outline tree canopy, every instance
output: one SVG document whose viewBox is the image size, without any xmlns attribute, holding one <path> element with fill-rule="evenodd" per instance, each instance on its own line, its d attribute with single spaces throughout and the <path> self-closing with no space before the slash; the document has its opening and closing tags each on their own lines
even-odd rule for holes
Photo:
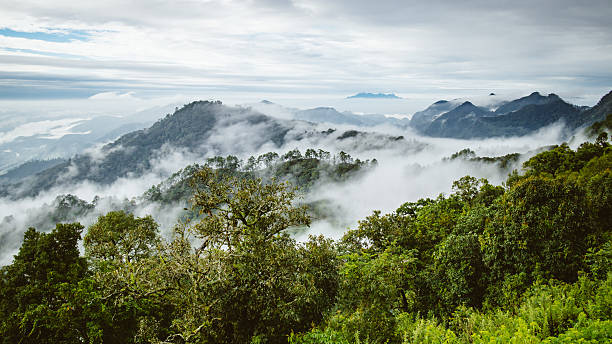
<svg viewBox="0 0 612 344">
<path fill-rule="evenodd" d="M 562 144 L 532 157 L 500 187 L 467 175 L 452 183 L 453 193 L 406 203 L 386 215 L 376 210 L 337 241 L 318 236 L 299 243 L 288 234 L 291 229 L 310 226 L 309 208 L 301 201 L 299 190 L 269 174 L 260 178 L 235 158 L 217 159 L 188 171 L 189 178 L 181 178 L 192 187 L 192 216 L 176 224 L 171 237 L 161 237 L 158 224 L 149 216 L 138 217 L 128 211 L 113 211 L 99 217 L 87 230 L 83 240 L 84 256 L 78 251 L 83 226 L 77 223 L 60 223 L 46 233 L 30 228 L 14 261 L 0 270 L 0 336 L 3 343 L 488 343 L 497 342 L 532 343 L 608 343 L 612 338 L 612 231 L 612 149 L 606 140 L 600 139 L 574 149 Z M 308 168 L 325 154 L 313 150 L 249 159 L 248 165 L 292 164 L 294 169 Z M 338 166 L 355 163 L 349 155 L 341 154 Z M 79 204 L 78 199 L 67 198 L 66 204 Z"/>
</svg>

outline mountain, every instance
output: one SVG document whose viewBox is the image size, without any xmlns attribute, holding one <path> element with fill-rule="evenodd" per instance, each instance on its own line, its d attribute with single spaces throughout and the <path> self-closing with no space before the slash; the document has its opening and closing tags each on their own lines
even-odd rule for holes
<svg viewBox="0 0 612 344">
<path fill-rule="evenodd" d="M 429 126 L 432 122 L 434 120 L 442 114 L 447 112 L 451 110 L 460 105 L 460 103 L 455 101 L 440 100 L 434 103 L 422 111 L 416 112 L 412 117 L 410 121 L 410 126 L 418 130 L 418 131 L 422 131 Z"/>
<path fill-rule="evenodd" d="M 578 116 L 573 124 L 574 127 L 581 127 L 590 125 L 596 122 L 604 121 L 609 114 L 612 114 L 612 90 L 609 93 L 602 97 L 602 99 L 593 107 L 584 111 Z"/>
<path fill-rule="evenodd" d="M 180 109 L 173 115 L 168 115 L 155 123 L 149 128 L 131 132 L 104 146 L 94 154 L 82 154 L 42 172 L 30 181 L 26 194 L 31 196 L 39 191 L 48 189 L 62 179 L 74 183 L 86 180 L 102 184 L 109 184 L 119 178 L 131 175 L 138 176 L 151 169 L 153 156 L 165 146 L 176 148 L 198 149 L 203 142 L 213 134 L 213 129 L 218 122 L 226 122 L 227 126 L 243 121 L 245 126 L 268 125 L 268 130 L 261 130 L 269 135 L 268 139 L 278 144 L 282 143 L 283 137 L 288 130 L 264 115 L 244 115 L 249 111 L 245 109 L 224 107 L 220 102 L 193 102 Z"/>
<path fill-rule="evenodd" d="M 516 136 L 525 135 L 556 122 L 561 121 L 568 125 L 571 130 L 571 125 L 582 111 L 579 107 L 568 103 L 557 97 L 557 99 L 547 103 L 527 105 L 518 110 L 512 112 L 505 115 L 484 118 L 480 121 L 489 129 L 485 132 L 482 130 L 474 133 L 475 137 L 498 136 Z"/>
<path fill-rule="evenodd" d="M 477 104 L 486 104 L 486 106 L 477 106 L 472 102 L 458 99 L 450 100 L 439 100 L 423 110 L 415 113 L 410 119 L 400 119 L 377 115 L 360 115 L 349 112 L 342 112 L 330 107 L 321 107 L 304 110 L 286 108 L 268 101 L 255 104 L 253 107 L 262 112 L 277 117 L 295 119 L 318 123 L 328 123 L 338 125 L 351 125 L 363 127 L 382 125 L 390 125 L 402 128 L 411 127 L 423 135 L 439 137 L 460 138 L 464 139 L 524 135 L 559 121 L 564 122 L 567 128 L 567 135 L 571 135 L 570 131 L 603 120 L 612 107 L 612 95 L 608 94 L 593 108 L 575 106 L 566 102 L 555 94 L 542 95 L 536 91 L 526 96 L 509 101 L 489 96 L 487 100 L 480 99 Z"/>
<path fill-rule="evenodd" d="M 581 111 L 578 107 L 567 103 L 553 94 L 548 101 L 537 104 L 532 104 L 524 106 L 519 109 L 506 114 L 500 114 L 477 107 L 467 101 L 460 106 L 436 118 L 424 131 L 426 135 L 438 137 L 448 137 L 466 139 L 505 136 L 518 136 L 528 134 L 536 130 L 559 121 L 567 123 L 572 123 Z"/>
<path fill-rule="evenodd" d="M 427 136 L 445 137 L 466 138 L 473 137 L 473 133 L 479 130 L 480 125 L 482 125 L 479 118 L 494 115 L 486 109 L 478 107 L 468 101 L 466 101 L 457 107 L 435 118 L 431 124 L 423 131 Z"/>
<path fill-rule="evenodd" d="M 357 125 L 361 125 L 362 123 L 359 119 L 354 116 L 344 114 L 331 107 L 318 107 L 313 109 L 301 110 L 294 113 L 294 118 L 300 120 L 318 123 L 345 124 Z"/>
<path fill-rule="evenodd" d="M 528 105 L 538 105 L 547 104 L 555 101 L 560 99 L 557 95 L 551 94 L 547 96 L 543 96 L 538 92 L 534 92 L 528 96 L 517 99 L 506 103 L 497 108 L 495 111 L 496 114 L 506 114 L 520 109 Z"/>
<path fill-rule="evenodd" d="M 303 110 L 298 110 L 293 113 L 293 117 L 294 119 L 318 123 L 343 124 L 359 126 L 373 126 L 385 124 L 388 124 L 401 127 L 407 125 L 408 121 L 404 121 L 400 119 L 387 117 L 383 115 L 375 114 L 359 115 L 349 112 L 340 112 L 331 107 L 318 107 L 318 108 Z"/>
<path fill-rule="evenodd" d="M 172 104 L 164 106 L 154 107 L 128 116 L 96 116 L 84 119 L 63 119 L 51 121 L 42 119 L 37 123 L 50 125 L 49 132 L 36 134 L 27 136 L 21 135 L 10 140 L 6 140 L 0 143 L 0 173 L 6 172 L 10 169 L 17 167 L 21 164 L 33 160 L 44 160 L 60 158 L 68 158 L 85 150 L 97 144 L 110 141 L 132 131 L 148 127 L 164 114 L 174 109 L 176 104 Z M 15 128 L 5 127 L 0 130 L 0 136 L 2 136 L 2 131 L 9 132 Z"/>
<path fill-rule="evenodd" d="M 40 172 L 64 162 L 66 160 L 59 158 L 54 159 L 44 160 L 33 160 L 29 161 L 9 170 L 4 174 L 0 176 L 0 183 L 13 183 L 22 179 L 30 176 Z"/>
<path fill-rule="evenodd" d="M 580 107 L 566 102 L 554 93 L 544 96 L 535 92 L 527 96 L 503 104 L 493 111 L 486 108 L 476 106 L 470 102 L 465 102 L 458 106 L 445 101 L 438 101 L 423 111 L 415 113 L 410 122 L 411 126 L 423 134 L 430 136 L 439 137 L 459 138 L 463 139 L 526 135 L 557 122 L 565 123 L 568 137 L 576 129 L 604 119 L 606 115 L 612 112 L 612 92 L 603 97 L 601 101 L 593 108 Z"/>
<path fill-rule="evenodd" d="M 612 109 L 612 93 L 607 94 L 594 108 L 586 109 L 570 104 L 553 94 L 544 97 L 537 92 L 504 104 L 493 111 L 468 101 L 439 101 L 413 116 L 411 120 L 391 118 L 381 115 L 359 115 L 348 112 L 340 112 L 330 106 L 305 110 L 287 109 L 270 102 L 260 103 L 261 108 L 273 107 L 289 119 L 271 117 L 247 107 L 228 107 L 219 102 L 202 101 L 190 103 L 161 119 L 146 129 L 132 131 L 105 145 L 85 152 L 74 152 L 83 142 L 79 134 L 71 133 L 54 140 L 57 146 L 50 145 L 44 137 L 28 139 L 29 145 L 22 145 L 32 151 L 43 145 L 50 152 L 65 147 L 73 156 L 69 159 L 50 164 L 44 162 L 25 165 L 6 178 L 0 188 L 0 196 L 20 197 L 33 195 L 63 183 L 75 184 L 86 180 L 99 184 L 111 184 L 119 178 L 137 177 L 152 171 L 158 173 L 172 154 L 182 157 L 188 156 L 191 162 L 212 155 L 227 154 L 246 155 L 265 147 L 267 151 L 281 149 L 293 149 L 297 143 L 312 147 L 333 143 L 334 149 L 355 152 L 401 144 L 403 149 L 419 149 L 421 143 L 383 134 L 353 130 L 339 131 L 332 129 L 325 131 L 311 122 L 366 127 L 386 124 L 404 128 L 409 124 L 423 135 L 466 139 L 525 135 L 557 122 L 564 122 L 570 131 L 604 118 Z M 142 127 L 136 122 L 107 123 L 114 121 L 115 117 L 101 117 L 78 123 L 72 128 L 84 132 L 92 131 L 98 127 L 115 128 L 114 131 L 102 130 L 109 140 L 122 131 Z M 21 142 L 21 137 L 8 143 L 16 144 Z"/>
<path fill-rule="evenodd" d="M 221 102 L 199 101 L 188 104 L 155 123 L 149 128 L 131 132 L 100 148 L 74 157 L 41 172 L 19 183 L 0 187 L 0 197 L 20 198 L 26 196 L 34 196 L 40 192 L 61 184 L 73 184 L 87 180 L 98 184 L 107 185 L 121 178 L 137 177 L 160 168 L 168 158 L 176 152 L 182 157 L 191 157 L 195 162 L 207 156 L 228 153 L 238 155 L 255 152 L 263 147 L 277 149 L 289 142 L 305 141 L 309 145 L 315 147 L 321 142 L 333 142 L 339 150 L 362 151 L 369 149 L 376 149 L 390 145 L 402 145 L 408 149 L 418 148 L 421 144 L 414 142 L 408 142 L 401 137 L 351 130 L 343 132 L 332 129 L 322 132 L 314 125 L 307 122 L 292 120 L 282 120 L 264 115 L 249 108 L 224 106 Z"/>
<path fill-rule="evenodd" d="M 348 99 L 363 98 L 370 99 L 403 99 L 393 93 L 386 94 L 384 93 L 368 93 L 362 92 L 351 96 L 345 97 Z"/>
<path fill-rule="evenodd" d="M 349 111 L 341 112 L 332 107 L 320 107 L 303 110 L 285 107 L 281 105 L 265 100 L 252 104 L 246 104 L 246 107 L 254 109 L 264 114 L 281 119 L 291 119 L 311 122 L 314 123 L 325 123 L 339 125 L 351 125 L 363 127 L 368 127 L 380 125 L 390 125 L 404 128 L 409 125 L 409 119 L 401 119 L 378 114 L 356 114 Z"/>
</svg>

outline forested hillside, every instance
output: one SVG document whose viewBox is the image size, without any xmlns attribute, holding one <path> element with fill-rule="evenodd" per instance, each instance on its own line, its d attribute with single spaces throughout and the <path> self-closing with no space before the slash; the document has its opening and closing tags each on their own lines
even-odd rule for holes
<svg viewBox="0 0 612 344">
<path fill-rule="evenodd" d="M 192 194 L 191 210 L 196 216 L 177 223 L 172 237 L 163 239 L 152 217 L 137 217 L 126 211 L 113 211 L 101 216 L 87 229 L 77 223 L 60 223 L 48 234 L 29 228 L 15 260 L 0 273 L 0 335 L 3 343 L 288 343 L 609 343 L 612 338 L 612 236 L 612 149 L 604 132 L 594 143 L 585 143 L 573 151 L 565 143 L 525 161 L 523 173 L 512 172 L 502 187 L 468 176 L 455 181 L 452 194 L 406 203 L 387 215 L 376 211 L 336 241 L 319 236 L 298 243 L 287 232 L 310 225 L 311 219 L 297 189 L 271 177 L 283 175 L 285 169 L 324 171 L 343 178 L 339 167 L 356 165 L 348 155 L 333 164 L 326 163 L 322 152 L 310 151 L 298 157 L 282 157 L 268 176 L 232 172 L 233 158 L 222 158 L 189 171 L 187 180 Z M 146 197 L 173 197 L 162 184 L 148 193 Z M 291 180 L 307 186 L 312 175 L 292 174 Z M 298 163 L 315 163 L 319 168 L 294 167 Z M 467 150 L 454 157 L 475 158 Z M 264 156 L 249 163 L 266 165 Z M 177 185 L 177 195 L 182 193 L 186 184 Z M 78 251 L 82 237 L 84 256 Z"/>
<path fill-rule="evenodd" d="M 388 148 L 395 148 L 411 151 L 422 149 L 426 144 L 412 140 L 405 140 L 403 136 L 396 136 L 374 132 L 329 129 L 322 131 L 311 123 L 276 119 L 257 112 L 249 108 L 227 106 L 218 101 L 199 101 L 190 103 L 161 119 L 148 128 L 128 133 L 115 140 L 96 149 L 92 149 L 65 160 L 28 174 L 22 173 L 20 177 L 0 184 L 0 197 L 4 198 L 17 199 L 36 196 L 50 189 L 86 182 L 108 185 L 122 178 L 138 177 L 151 172 L 164 161 L 172 158 L 173 153 L 193 157 L 210 157 L 219 152 L 229 152 L 235 155 L 243 155 L 256 152 L 265 146 L 276 150 L 289 143 L 305 145 L 320 146 L 319 141 L 337 142 L 338 151 L 345 150 L 361 151 Z M 22 170 L 29 167 L 23 165 Z"/>
</svg>

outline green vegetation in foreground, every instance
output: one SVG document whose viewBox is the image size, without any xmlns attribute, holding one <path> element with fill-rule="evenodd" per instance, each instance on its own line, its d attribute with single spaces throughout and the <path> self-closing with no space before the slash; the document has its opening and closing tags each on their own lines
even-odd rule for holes
<svg viewBox="0 0 612 344">
<path fill-rule="evenodd" d="M 310 224 L 305 208 L 295 206 L 296 192 L 285 183 L 236 176 L 218 169 L 202 168 L 193 175 L 193 211 L 201 215 L 192 221 L 177 224 L 174 237 L 166 241 L 159 236 L 157 224 L 149 217 L 139 218 L 119 210 L 100 217 L 84 234 L 85 257 L 79 255 L 78 244 L 83 228 L 80 224 L 59 224 L 48 234 L 29 229 L 14 262 L 0 271 L 0 336 L 2 343 L 472 343 L 609 343 L 612 339 L 612 234 L 612 148 L 602 136 L 594 143 L 585 143 L 574 151 L 564 144 L 527 160 L 524 175 L 511 174 L 503 187 L 467 176 L 453 183 L 454 194 L 404 204 L 391 214 L 373 213 L 337 242 L 318 236 L 299 244 L 287 234 L 287 229 Z"/>
</svg>

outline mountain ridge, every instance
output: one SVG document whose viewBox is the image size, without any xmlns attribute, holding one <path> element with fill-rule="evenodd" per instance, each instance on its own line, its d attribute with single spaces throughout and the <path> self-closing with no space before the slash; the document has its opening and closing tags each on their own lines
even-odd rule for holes
<svg viewBox="0 0 612 344">
<path fill-rule="evenodd" d="M 233 154 L 239 154 L 242 148 L 250 152 L 266 145 L 279 149 L 289 140 L 297 142 L 305 139 L 318 140 L 341 140 L 345 147 L 358 149 L 371 148 L 401 143 L 408 148 L 419 144 L 404 141 L 403 137 L 351 130 L 344 132 L 333 129 L 321 132 L 314 124 L 296 120 L 283 120 L 264 115 L 249 108 L 225 106 L 219 101 L 196 101 L 186 105 L 156 122 L 150 127 L 128 133 L 96 150 L 77 155 L 16 184 L 0 186 L 0 197 L 17 197 L 34 196 L 43 190 L 47 190 L 61 183 L 78 183 L 86 180 L 102 185 L 107 185 L 123 177 L 137 177 L 156 168 L 153 164 L 175 150 L 202 157 L 210 153 L 215 155 L 220 149 L 219 144 L 230 144 Z M 243 140 L 249 139 L 248 146 Z M 243 131 L 248 136 L 241 136 Z"/>
<path fill-rule="evenodd" d="M 565 135 L 569 137 L 574 132 L 580 128 L 604 119 L 607 114 L 612 112 L 612 91 L 606 95 L 592 108 L 587 108 L 574 105 L 567 102 L 554 93 L 543 96 L 536 91 L 528 95 L 503 104 L 493 111 L 475 105 L 468 101 L 463 103 L 444 113 L 429 117 L 429 123 L 424 115 L 416 118 L 416 113 L 411 122 L 411 126 L 421 133 L 430 136 L 465 139 L 495 137 L 519 136 L 528 134 L 557 122 L 565 124 Z M 438 104 L 448 107 L 447 103 L 435 102 L 428 109 Z"/>
<path fill-rule="evenodd" d="M 393 93 L 375 93 L 365 92 L 361 92 L 354 95 L 346 97 L 346 99 L 364 98 L 367 99 L 403 99 Z"/>
</svg>

